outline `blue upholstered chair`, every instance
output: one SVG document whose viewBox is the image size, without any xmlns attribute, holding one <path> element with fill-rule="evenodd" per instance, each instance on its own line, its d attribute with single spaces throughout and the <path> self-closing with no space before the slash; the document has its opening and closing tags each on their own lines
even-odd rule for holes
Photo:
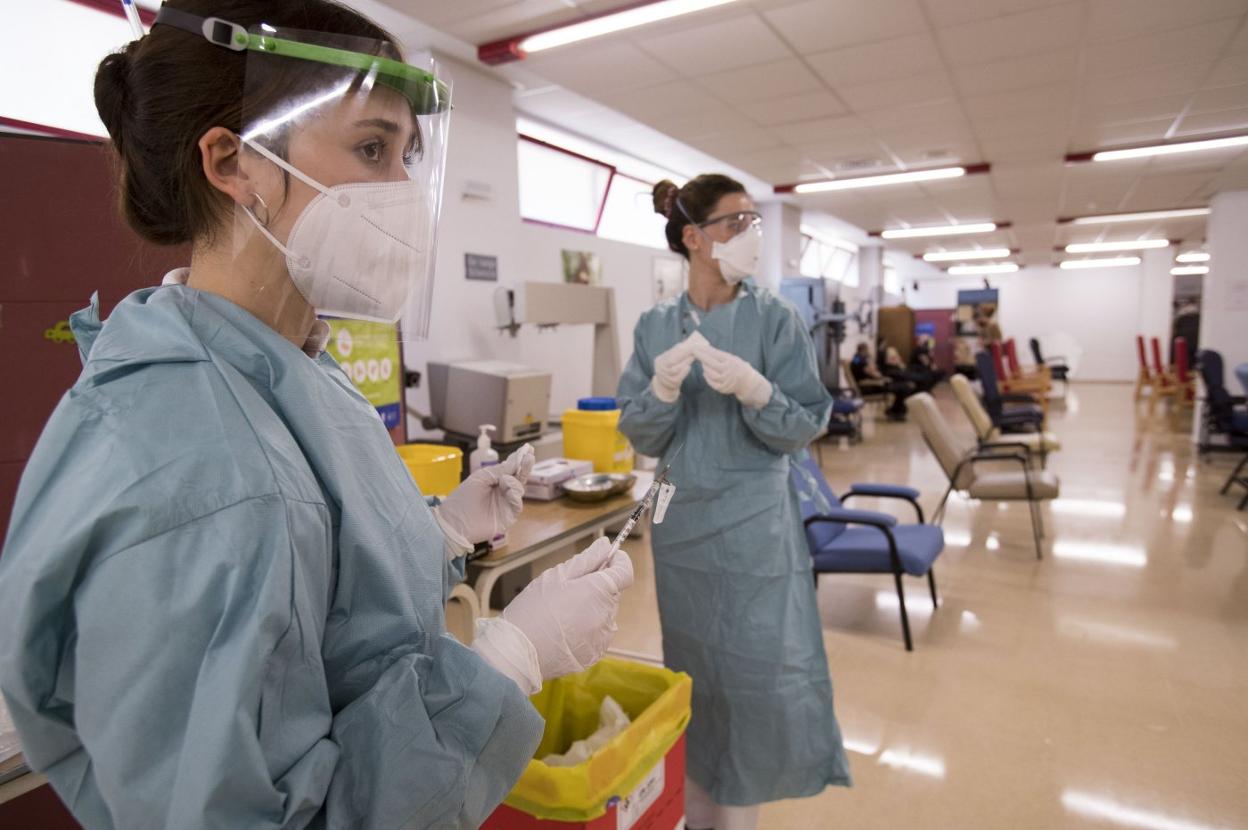
<svg viewBox="0 0 1248 830">
<path fill-rule="evenodd" d="M 995 427 L 1003 433 L 1041 431 L 1044 425 L 1045 417 L 1042 408 L 1036 404 L 1034 396 L 1030 395 L 1001 393 L 998 384 L 995 366 L 991 355 L 982 351 L 976 354 L 976 362 L 983 392 L 983 403 Z"/>
<path fill-rule="evenodd" d="M 799 499 L 816 585 L 820 573 L 892 573 L 898 597 L 906 651 L 913 651 L 902 579 L 903 574 L 927 578 L 934 608 L 939 606 L 932 567 L 944 546 L 943 533 L 939 527 L 925 523 L 923 513 L 918 501 L 919 491 L 903 486 L 867 484 L 854 484 L 845 497 L 846 501 L 855 496 L 894 498 L 909 502 L 917 512 L 918 524 L 900 524 L 895 516 L 879 512 L 847 509 L 831 490 L 818 463 L 806 453 L 792 462 L 791 478 Z"/>
</svg>

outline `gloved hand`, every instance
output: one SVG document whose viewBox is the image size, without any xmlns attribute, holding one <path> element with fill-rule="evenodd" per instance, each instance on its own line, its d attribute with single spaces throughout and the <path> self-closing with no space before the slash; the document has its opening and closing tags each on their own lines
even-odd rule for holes
<svg viewBox="0 0 1248 830">
<path fill-rule="evenodd" d="M 771 382 L 746 361 L 737 356 L 708 345 L 696 347 L 696 356 L 703 366 L 703 373 L 709 386 L 722 394 L 735 396 L 743 405 L 755 408 L 762 408 L 770 401 L 773 390 Z"/>
<path fill-rule="evenodd" d="M 481 657 L 496 670 L 513 680 L 525 696 L 529 696 L 541 689 L 543 679 L 535 648 L 525 635 L 514 625 L 501 617 L 483 617 L 476 620 L 474 640 L 471 647 Z"/>
<path fill-rule="evenodd" d="M 578 555 L 544 572 L 509 603 L 502 613 L 502 618 L 523 632 L 536 650 L 542 678 L 549 679 L 584 670 L 598 661 L 605 652 L 616 629 L 615 620 L 621 593 L 633 583 L 632 561 L 622 549 L 612 556 L 610 539 L 601 538 Z"/>
<path fill-rule="evenodd" d="M 523 508 L 524 489 L 534 462 L 534 448 L 526 443 L 502 463 L 483 468 L 472 474 L 444 499 L 434 512 L 444 532 L 456 545 L 470 549 L 476 543 L 486 541 L 506 531 L 517 519 Z"/>
<path fill-rule="evenodd" d="M 654 373 L 651 385 L 652 390 L 656 397 L 665 403 L 674 403 L 679 397 L 681 385 L 691 369 L 694 358 L 693 345 L 687 339 L 657 356 L 654 361 Z"/>
</svg>

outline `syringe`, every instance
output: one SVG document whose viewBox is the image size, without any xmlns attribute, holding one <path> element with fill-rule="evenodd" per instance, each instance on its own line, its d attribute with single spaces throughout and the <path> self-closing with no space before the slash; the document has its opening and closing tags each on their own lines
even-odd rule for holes
<svg viewBox="0 0 1248 830">
<path fill-rule="evenodd" d="M 667 474 L 670 469 L 669 464 L 658 477 L 657 476 L 645 495 L 631 514 L 621 530 L 614 539 L 612 545 L 612 555 L 616 552 L 635 527 L 645 512 L 653 503 L 656 496 L 661 488 L 667 481 Z"/>
</svg>

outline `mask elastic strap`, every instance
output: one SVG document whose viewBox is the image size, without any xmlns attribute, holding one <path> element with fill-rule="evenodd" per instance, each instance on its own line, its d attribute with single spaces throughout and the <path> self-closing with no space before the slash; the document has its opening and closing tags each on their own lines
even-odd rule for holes
<svg viewBox="0 0 1248 830">
<path fill-rule="evenodd" d="M 294 258 L 302 268 L 309 268 L 311 264 L 310 260 L 305 256 L 297 256 L 279 241 L 258 218 L 249 206 L 239 205 L 266 239 L 289 260 Z"/>
<path fill-rule="evenodd" d="M 330 190 L 263 146 L 243 136 L 239 136 L 240 140 L 262 156 L 287 172 L 305 184 L 328 197 L 334 197 Z M 346 198 L 344 193 L 342 198 Z"/>
</svg>

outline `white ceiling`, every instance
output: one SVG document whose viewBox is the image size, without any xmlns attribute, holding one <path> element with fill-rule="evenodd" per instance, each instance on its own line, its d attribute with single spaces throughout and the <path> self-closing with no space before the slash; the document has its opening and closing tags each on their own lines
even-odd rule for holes
<svg viewBox="0 0 1248 830">
<path fill-rule="evenodd" d="M 742 0 L 727 6 L 536 55 L 523 62 L 526 72 L 617 111 L 771 184 L 953 163 L 991 162 L 991 174 L 931 183 L 796 197 L 805 208 L 825 211 L 864 229 L 990 219 L 1015 223 L 1010 229 L 942 245 L 1020 248 L 1025 263 L 1042 266 L 1054 260 L 1054 247 L 1073 242 L 1160 235 L 1195 243 L 1205 233 L 1202 219 L 1098 228 L 1059 226 L 1058 216 L 1203 205 L 1220 189 L 1248 187 L 1248 151 L 1238 150 L 1066 167 L 1064 155 L 1112 145 L 1248 130 L 1248 0 Z M 390 6 L 460 40 L 477 45 L 619 6 L 624 0 L 458 0 L 385 0 Z M 912 252 L 939 249 L 942 244 L 919 240 L 895 245 Z M 546 116 L 558 122 L 557 104 Z"/>
</svg>

